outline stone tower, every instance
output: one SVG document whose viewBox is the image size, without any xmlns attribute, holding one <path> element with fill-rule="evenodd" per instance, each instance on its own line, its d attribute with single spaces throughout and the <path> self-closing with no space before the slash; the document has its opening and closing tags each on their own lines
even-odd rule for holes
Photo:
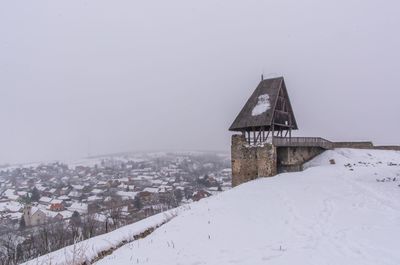
<svg viewBox="0 0 400 265">
<path fill-rule="evenodd" d="M 26 226 L 31 226 L 31 220 L 32 212 L 31 214 L 32 209 L 31 205 L 25 205 L 24 209 L 23 210 L 23 216 L 25 223 Z"/>
<path fill-rule="evenodd" d="M 291 139 L 292 130 L 298 129 L 283 77 L 261 80 L 261 81 L 240 112 L 229 129 L 231 131 L 240 132 L 241 134 L 232 135 L 231 155 L 232 165 L 232 186 L 236 186 L 244 182 L 261 177 L 267 177 L 276 175 L 278 171 L 278 149 L 275 143 L 274 139 Z"/>
<path fill-rule="evenodd" d="M 271 144 L 267 144 L 256 146 L 248 145 L 245 135 L 233 135 L 232 138 L 231 154 L 232 164 L 232 186 L 236 186 L 244 182 L 257 178 L 267 176 L 273 176 L 277 174 L 277 150 L 275 146 Z"/>
</svg>

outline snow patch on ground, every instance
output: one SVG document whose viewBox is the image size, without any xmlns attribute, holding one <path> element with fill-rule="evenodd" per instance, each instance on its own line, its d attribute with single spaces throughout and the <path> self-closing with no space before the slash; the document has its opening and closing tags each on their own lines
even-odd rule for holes
<svg viewBox="0 0 400 265">
<path fill-rule="evenodd" d="M 256 116 L 260 115 L 265 112 L 269 109 L 270 109 L 270 103 L 268 94 L 263 94 L 258 97 L 258 101 L 256 105 L 253 109 L 252 112 L 252 116 Z"/>
</svg>

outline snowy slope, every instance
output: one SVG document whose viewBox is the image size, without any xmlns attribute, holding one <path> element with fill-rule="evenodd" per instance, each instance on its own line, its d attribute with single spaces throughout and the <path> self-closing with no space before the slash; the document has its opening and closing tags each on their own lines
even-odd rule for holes
<svg viewBox="0 0 400 265">
<path fill-rule="evenodd" d="M 186 207 L 179 207 L 179 208 L 160 213 L 132 224 L 120 228 L 106 234 L 101 235 L 79 242 L 74 245 L 69 246 L 50 253 L 29 261 L 22 264 L 27 265 L 73 265 L 82 264 L 86 261 L 94 260 L 101 253 L 117 247 L 124 242 L 131 241 L 138 235 L 151 228 L 154 228 L 160 226 L 164 223 L 169 221 L 177 215 L 179 211 L 184 211 Z"/>
<path fill-rule="evenodd" d="M 109 264 L 162 264 L 166 265 L 179 264 L 250 264 L 254 265 L 263 264 L 352 264 L 375 264 L 400 264 L 400 180 L 400 152 L 367 150 L 338 149 L 332 151 L 328 151 L 308 163 L 306 170 L 298 173 L 282 174 L 272 178 L 265 178 L 250 182 L 216 196 L 192 204 L 190 210 L 180 212 L 177 216 L 145 238 L 123 246 L 96 263 L 100 265 Z M 336 162 L 335 166 L 328 163 L 332 157 Z"/>
</svg>

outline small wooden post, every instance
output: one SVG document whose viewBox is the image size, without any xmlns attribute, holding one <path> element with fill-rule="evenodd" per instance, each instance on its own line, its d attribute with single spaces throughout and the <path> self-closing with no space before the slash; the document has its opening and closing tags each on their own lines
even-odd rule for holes
<svg viewBox="0 0 400 265">
<path fill-rule="evenodd" d="M 265 130 L 263 127 L 262 132 L 262 141 L 265 142 Z"/>
<path fill-rule="evenodd" d="M 272 124 L 272 137 L 271 135 L 272 139 L 272 143 L 273 143 L 274 137 L 274 124 Z"/>
</svg>

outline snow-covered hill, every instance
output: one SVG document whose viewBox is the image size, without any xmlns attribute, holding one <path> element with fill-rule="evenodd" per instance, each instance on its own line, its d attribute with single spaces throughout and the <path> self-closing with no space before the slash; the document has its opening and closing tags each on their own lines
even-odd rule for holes
<svg viewBox="0 0 400 265">
<path fill-rule="evenodd" d="M 307 265 L 338 264 L 365 265 L 400 264 L 400 152 L 369 150 L 337 149 L 324 153 L 307 164 L 307 168 L 304 172 L 281 174 L 272 178 L 259 179 L 242 185 L 216 196 L 191 204 L 189 210 L 179 209 L 177 215 L 145 238 L 126 244 L 100 260 L 95 264 L 152 264 L 157 265 L 220 264 L 303 264 Z M 330 165 L 329 159 L 335 159 L 336 165 Z"/>
</svg>

